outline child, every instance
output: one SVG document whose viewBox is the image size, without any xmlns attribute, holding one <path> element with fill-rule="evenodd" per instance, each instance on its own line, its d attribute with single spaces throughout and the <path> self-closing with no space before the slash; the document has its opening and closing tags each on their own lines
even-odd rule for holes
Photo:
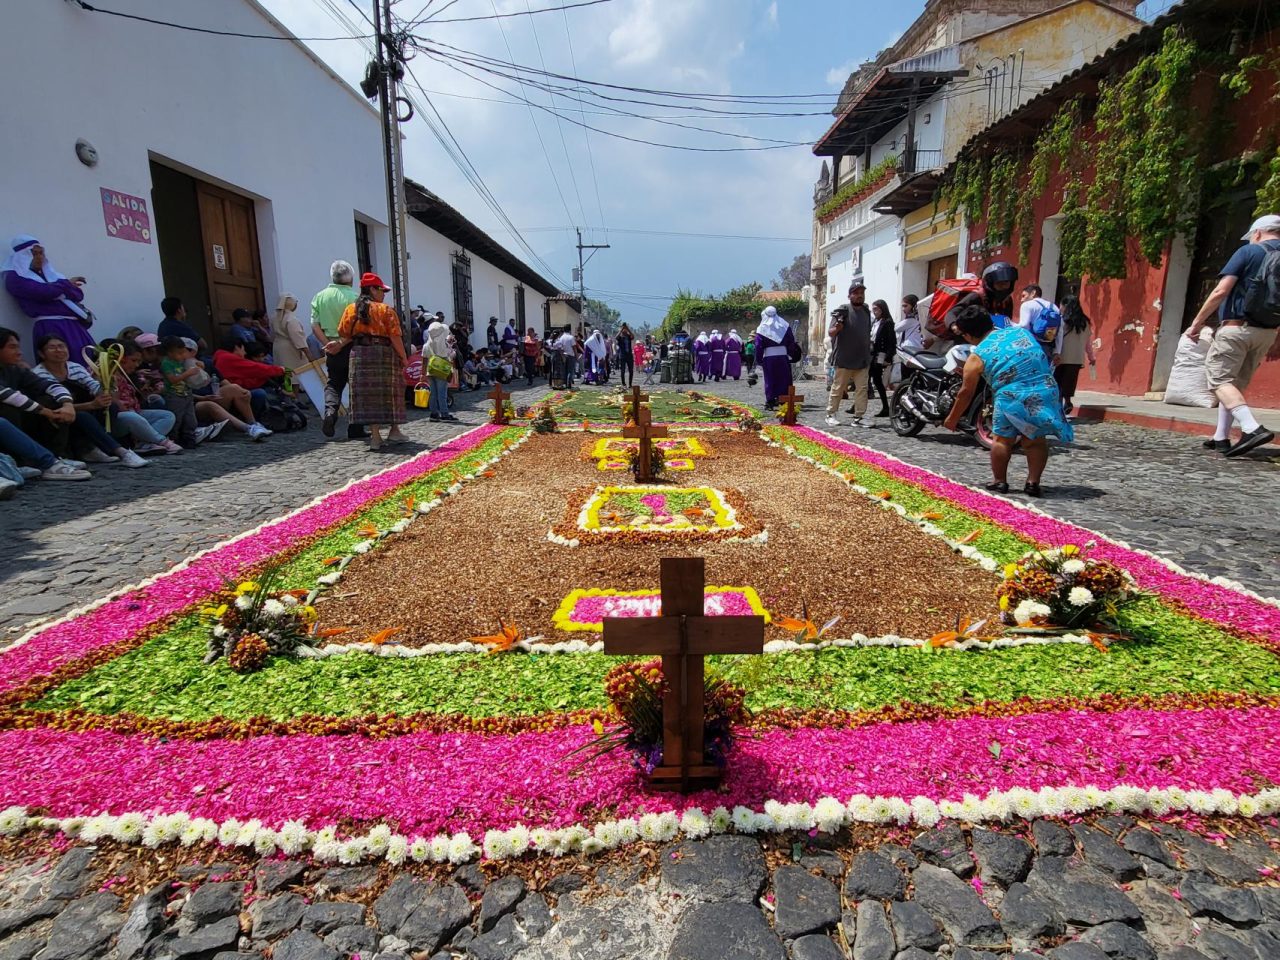
<svg viewBox="0 0 1280 960">
<path fill-rule="evenodd" d="M 184 366 L 185 370 L 197 369 L 197 373 L 189 378 L 187 384 L 193 392 L 198 392 L 210 384 L 211 378 L 204 368 L 203 363 L 197 359 L 197 343 L 189 338 L 183 337 L 182 341 L 186 349 L 186 354 L 184 358 Z"/>
<path fill-rule="evenodd" d="M 160 344 L 161 358 L 158 367 L 164 380 L 164 396 L 167 409 L 174 414 L 176 422 L 174 429 L 178 438 L 178 442 L 183 448 L 192 449 L 199 443 L 198 424 L 191 384 L 192 379 L 202 374 L 207 378 L 201 362 L 197 360 L 190 366 L 186 364 L 190 353 L 182 337 L 167 337 Z"/>
</svg>

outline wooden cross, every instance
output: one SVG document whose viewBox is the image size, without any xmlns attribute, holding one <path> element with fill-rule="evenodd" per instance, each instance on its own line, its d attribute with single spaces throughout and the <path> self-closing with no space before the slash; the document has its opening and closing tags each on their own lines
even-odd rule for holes
<svg viewBox="0 0 1280 960">
<path fill-rule="evenodd" d="M 780 395 L 779 399 L 784 402 L 784 408 L 782 420 L 781 422 L 786 425 L 795 425 L 798 406 L 805 399 L 804 396 L 796 394 L 794 383 L 789 386 L 788 391 L 784 394 Z"/>
<path fill-rule="evenodd" d="M 505 402 L 509 395 L 504 392 L 500 383 L 495 382 L 493 390 L 486 396 L 490 399 L 494 400 L 495 406 L 491 422 L 494 424 L 503 425 L 508 424 L 508 421 L 505 408 Z"/>
<path fill-rule="evenodd" d="M 635 423 L 639 423 L 641 406 L 644 401 L 648 401 L 650 398 L 648 394 L 642 393 L 639 386 L 634 385 L 628 401 L 630 405 L 630 419 Z"/>
<path fill-rule="evenodd" d="M 612 655 L 661 655 L 666 688 L 663 704 L 663 761 L 649 776 L 650 784 L 660 789 L 677 789 L 682 792 L 713 787 L 720 783 L 721 769 L 705 761 L 705 681 L 704 656 L 711 654 L 759 654 L 763 652 L 764 618 L 760 616 L 706 616 L 704 611 L 705 563 L 703 558 L 661 559 L 661 615 L 656 618 L 604 618 L 603 623 L 604 653 Z"/>
<path fill-rule="evenodd" d="M 637 480 L 641 482 L 650 482 L 654 480 L 652 465 L 652 439 L 668 437 L 667 427 L 653 425 L 651 411 L 641 406 L 635 423 L 624 427 L 622 434 L 625 438 L 639 440 Z"/>
</svg>

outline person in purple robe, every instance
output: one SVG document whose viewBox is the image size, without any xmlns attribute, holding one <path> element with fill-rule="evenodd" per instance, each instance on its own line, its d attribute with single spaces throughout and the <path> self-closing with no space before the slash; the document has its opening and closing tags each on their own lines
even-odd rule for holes
<svg viewBox="0 0 1280 960">
<path fill-rule="evenodd" d="M 711 352 L 708 334 L 704 331 L 700 333 L 694 342 L 692 348 L 695 360 L 694 369 L 698 382 L 705 382 L 710 374 Z"/>
<path fill-rule="evenodd" d="M 762 311 L 760 323 L 754 335 L 755 354 L 758 366 L 762 367 L 767 410 L 776 408 L 778 397 L 786 392 L 793 382 L 791 364 L 800 360 L 802 352 L 787 321 L 779 314 L 774 306 L 768 306 Z"/>
<path fill-rule="evenodd" d="M 725 379 L 739 380 L 742 372 L 742 360 L 743 342 L 736 329 L 731 329 L 724 339 L 724 361 L 722 375 Z"/>
<path fill-rule="evenodd" d="M 48 336 L 57 337 L 67 344 L 72 359 L 79 363 L 84 348 L 95 343 L 88 329 L 92 322 L 92 314 L 82 305 L 84 277 L 79 276 L 68 278 L 57 271 L 46 257 L 44 248 L 37 238 L 20 234 L 11 241 L 11 254 L 0 268 L 6 290 L 13 296 L 22 310 L 34 320 L 32 341 L 37 342 Z"/>
<path fill-rule="evenodd" d="M 725 352 L 724 342 L 718 330 L 712 330 L 709 340 L 710 355 L 709 374 L 717 383 L 723 379 L 723 372 Z"/>
</svg>

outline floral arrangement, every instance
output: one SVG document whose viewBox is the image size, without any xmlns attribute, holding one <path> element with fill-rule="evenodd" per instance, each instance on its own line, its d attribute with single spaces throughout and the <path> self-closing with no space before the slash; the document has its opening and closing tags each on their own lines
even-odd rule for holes
<svg viewBox="0 0 1280 960">
<path fill-rule="evenodd" d="M 1121 605 L 1134 596 L 1132 580 L 1122 569 L 1107 561 L 1087 558 L 1080 547 L 1069 544 L 1057 549 L 1030 552 L 1017 562 L 1005 565 L 1005 580 L 997 590 L 1002 620 L 1007 625 L 1025 628 L 1073 628 L 1090 627 L 1115 616 Z"/>
<path fill-rule="evenodd" d="M 625 591 L 621 590 L 592 588 L 574 590 L 563 599 L 552 617 L 552 623 L 559 631 L 600 632 L 603 628 L 603 620 L 608 618 L 656 617 L 661 615 L 661 593 L 655 589 Z M 710 616 L 763 616 L 767 624 L 771 619 L 756 590 L 750 587 L 720 586 L 709 586 L 704 589 L 704 613 Z"/>
<path fill-rule="evenodd" d="M 552 404 L 548 401 L 541 406 L 531 420 L 530 425 L 534 432 L 542 434 L 556 432 L 558 425 L 552 408 Z"/>
<path fill-rule="evenodd" d="M 298 594 L 306 595 L 306 591 L 279 591 L 274 589 L 279 577 L 280 565 L 273 565 L 265 570 L 258 580 L 247 580 L 216 595 L 199 612 L 211 627 L 205 662 L 212 663 L 225 656 L 230 669 L 238 673 L 252 673 L 264 667 L 269 657 L 291 655 L 306 639 L 319 618 L 315 607 L 300 601 Z"/>
<path fill-rule="evenodd" d="M 736 422 L 737 429 L 744 432 L 758 432 L 761 428 L 761 421 L 749 412 L 743 414 Z"/>
<path fill-rule="evenodd" d="M 598 720 L 594 726 L 598 737 L 581 748 L 590 761 L 621 747 L 628 750 L 636 767 L 648 776 L 663 762 L 663 701 L 667 687 L 660 657 L 645 661 L 629 661 L 614 667 L 605 677 L 605 688 L 611 707 L 611 717 L 618 725 L 609 730 Z M 745 706 L 745 689 L 708 673 L 705 680 L 704 721 L 705 725 L 704 756 L 711 763 L 724 768 L 734 743 L 733 725 L 745 723 L 751 718 Z"/>
<path fill-rule="evenodd" d="M 666 455 L 663 449 L 656 444 L 651 444 L 649 465 L 650 467 L 651 479 L 656 480 L 665 475 L 667 469 L 666 462 Z M 628 452 L 628 467 L 637 480 L 641 480 L 641 451 L 638 445 Z"/>
</svg>

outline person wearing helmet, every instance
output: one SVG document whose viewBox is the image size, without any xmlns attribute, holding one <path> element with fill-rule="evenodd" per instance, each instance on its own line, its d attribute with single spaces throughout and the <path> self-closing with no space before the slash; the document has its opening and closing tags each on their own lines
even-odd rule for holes
<svg viewBox="0 0 1280 960">
<path fill-rule="evenodd" d="M 1012 317 L 1014 308 L 1013 293 L 1019 276 L 1017 268 L 1005 261 L 996 261 L 984 268 L 981 277 L 983 287 L 982 304 L 989 313 L 994 316 Z"/>
</svg>

